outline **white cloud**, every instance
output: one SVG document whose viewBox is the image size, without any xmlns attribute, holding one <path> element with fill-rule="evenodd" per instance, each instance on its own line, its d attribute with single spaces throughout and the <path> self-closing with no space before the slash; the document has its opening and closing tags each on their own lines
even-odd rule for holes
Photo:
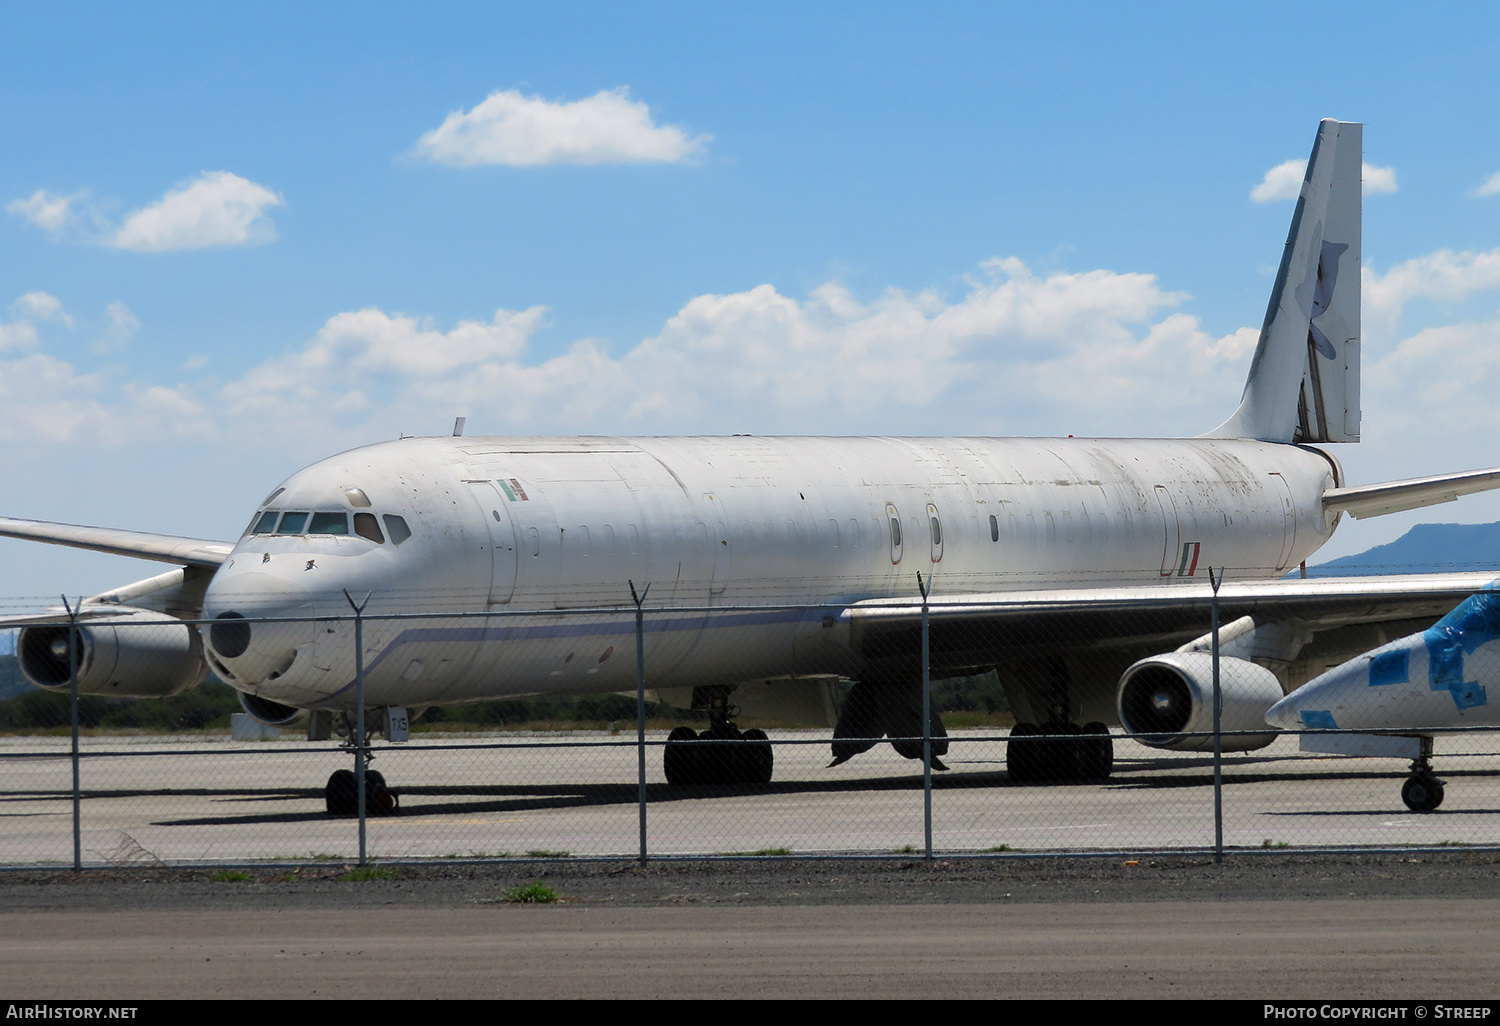
<svg viewBox="0 0 1500 1026">
<path fill-rule="evenodd" d="M 1473 191 L 1471 195 L 1478 197 L 1483 197 L 1500 194 L 1500 171 L 1492 175 L 1482 184 Z"/>
<path fill-rule="evenodd" d="M 33 291 L 22 295 L 15 302 L 14 306 L 28 316 L 40 320 L 56 320 L 69 327 L 73 326 L 74 320 L 64 309 L 60 300 L 45 291 Z"/>
<path fill-rule="evenodd" d="M 139 320 L 125 304 L 117 301 L 109 303 L 105 311 L 110 323 L 92 348 L 97 353 L 107 353 L 119 351 L 125 347 L 131 337 L 139 330 L 140 324 Z"/>
<path fill-rule="evenodd" d="M 29 322 L 23 320 L 8 323 L 0 322 L 0 351 L 26 349 L 34 347 L 38 341 L 36 330 Z"/>
<path fill-rule="evenodd" d="M 457 166 L 495 165 L 524 166 L 571 164 L 676 163 L 698 155 L 711 136 L 690 137 L 680 126 L 656 126 L 646 103 L 632 100 L 624 87 L 572 102 L 556 102 L 510 90 L 495 92 L 471 110 L 451 112 L 439 127 L 420 136 L 416 151 L 432 162 Z"/>
<path fill-rule="evenodd" d="M 1396 324 L 1408 302 L 1419 298 L 1451 303 L 1459 301 L 1476 292 L 1500 288 L 1500 248 L 1482 252 L 1441 250 L 1397 264 L 1382 275 L 1366 265 L 1363 277 L 1365 335 L 1368 339 L 1372 333 L 1394 335 Z"/>
<path fill-rule="evenodd" d="M 1398 189 L 1394 167 L 1376 167 L 1363 162 L 1361 166 L 1362 180 L 1362 192 L 1367 195 L 1371 194 L 1394 193 Z"/>
<path fill-rule="evenodd" d="M 1282 163 L 1268 170 L 1263 179 L 1250 193 L 1250 197 L 1253 201 L 1262 203 L 1293 199 L 1298 197 L 1306 166 L 1306 161 L 1294 159 Z"/>
<path fill-rule="evenodd" d="M 12 201 L 5 206 L 6 211 L 16 215 L 54 235 L 59 234 L 76 220 L 75 204 L 86 198 L 87 193 L 83 191 L 68 195 L 53 194 L 45 190 L 38 190 L 29 197 Z"/>
<path fill-rule="evenodd" d="M 1250 196 L 1253 201 L 1262 203 L 1298 199 L 1306 167 L 1306 160 L 1293 160 L 1283 162 L 1267 171 L 1262 181 L 1252 189 Z M 1398 189 L 1394 167 L 1378 167 L 1361 163 L 1362 193 L 1367 194 L 1394 193 Z"/>
<path fill-rule="evenodd" d="M 274 226 L 266 212 L 268 208 L 282 205 L 285 201 L 272 190 L 226 171 L 203 172 L 196 178 L 168 192 L 154 204 L 128 214 L 119 228 L 104 240 L 108 245 L 124 249 L 155 252 L 186 249 L 264 244 L 277 238 Z"/>
<path fill-rule="evenodd" d="M 497 313 L 490 323 L 464 322 L 447 333 L 407 316 L 369 309 L 336 315 L 304 348 L 266 363 L 222 389 L 213 406 L 295 436 L 330 422 L 356 439 L 439 423 L 463 409 L 473 427 L 501 433 L 736 431 L 860 433 L 932 430 L 934 408 L 952 432 L 1127 432 L 1142 422 L 1163 433 L 1206 431 L 1233 407 L 1257 333 L 1252 328 L 1214 339 L 1190 316 L 1172 311 L 1185 297 L 1161 289 L 1153 276 L 1100 271 L 1037 277 L 1020 260 L 988 261 L 960 300 L 892 290 L 865 302 L 834 282 L 797 301 L 766 285 L 736 293 L 691 298 L 659 331 L 616 359 L 598 341 L 581 340 L 551 358 L 529 359 L 525 348 L 542 323 L 543 309 Z M 1176 398 L 1164 411 L 1158 397 L 1165 385 Z"/>
</svg>

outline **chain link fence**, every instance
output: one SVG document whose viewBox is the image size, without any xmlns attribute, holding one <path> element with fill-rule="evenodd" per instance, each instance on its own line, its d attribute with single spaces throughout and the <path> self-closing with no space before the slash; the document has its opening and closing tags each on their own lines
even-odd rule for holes
<svg viewBox="0 0 1500 1026">
<path fill-rule="evenodd" d="M 25 628 L 0 655 L 0 797 L 5 813 L 0 865 L 240 864 L 258 861 L 871 855 L 946 856 L 1500 845 L 1500 804 L 1490 779 L 1498 740 L 1484 721 L 1484 682 L 1500 670 L 1477 631 L 1457 638 L 1458 666 L 1428 638 L 1397 671 L 1388 645 L 1362 664 L 1371 724 L 1352 731 L 1353 706 L 1304 711 L 1294 731 L 1267 726 L 1266 709 L 1307 665 L 1246 657 L 1251 629 L 1234 620 L 1214 632 L 1199 611 L 1121 609 L 1069 623 L 1016 610 L 918 599 L 869 611 L 829 606 L 652 607 L 648 593 L 625 608 L 433 615 L 368 614 L 201 622 L 103 615 Z M 1416 779 L 1448 788 L 1435 810 L 1421 811 L 1402 792 Z M 1398 683 L 1433 702 L 1396 708 Z M 1445 708 L 1468 710 L 1462 725 Z"/>
</svg>

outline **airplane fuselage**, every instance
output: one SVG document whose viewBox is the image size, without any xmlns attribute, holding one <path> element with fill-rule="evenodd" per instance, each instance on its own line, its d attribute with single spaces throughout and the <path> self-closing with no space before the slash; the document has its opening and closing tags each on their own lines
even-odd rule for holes
<svg viewBox="0 0 1500 1026">
<path fill-rule="evenodd" d="M 936 595 L 1201 581 L 1208 566 L 1229 567 L 1239 579 L 1280 577 L 1327 541 L 1334 527 L 1320 499 L 1340 482 L 1336 461 L 1315 448 L 1251 441 L 733 436 L 684 438 L 418 438 L 366 446 L 319 462 L 294 475 L 270 496 L 207 589 L 204 618 L 348 614 L 346 593 L 371 596 L 365 634 L 367 703 L 416 706 L 560 692 L 619 690 L 635 686 L 631 585 L 650 589 L 648 607 L 685 607 L 681 614 L 653 616 L 647 640 L 654 687 L 858 672 L 858 654 L 805 643 L 809 627 L 861 600 L 916 595 L 919 571 Z M 252 624 L 242 651 L 243 632 L 207 630 L 215 668 L 242 691 L 301 709 L 353 705 L 349 624 Z M 542 611 L 543 615 L 383 621 L 384 613 L 455 613 Z"/>
</svg>

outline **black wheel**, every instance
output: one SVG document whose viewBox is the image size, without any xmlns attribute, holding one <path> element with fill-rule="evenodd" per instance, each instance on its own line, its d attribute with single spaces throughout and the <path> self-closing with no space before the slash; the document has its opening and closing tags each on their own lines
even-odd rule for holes
<svg viewBox="0 0 1500 1026">
<path fill-rule="evenodd" d="M 681 743 L 696 740 L 698 734 L 689 727 L 679 726 L 669 733 L 663 752 L 663 770 L 669 784 L 676 786 L 688 786 L 699 783 L 697 771 L 697 751 Z"/>
<path fill-rule="evenodd" d="M 752 784 L 769 784 L 773 776 L 774 751 L 765 732 L 758 729 L 751 729 L 742 734 L 744 744 L 742 764 L 744 782 Z"/>
<path fill-rule="evenodd" d="M 1101 722 L 1096 721 L 1087 724 L 1082 728 L 1083 736 L 1078 743 L 1079 749 L 1078 758 L 1081 780 L 1107 780 L 1112 773 L 1113 763 L 1113 743 L 1107 726 Z"/>
<path fill-rule="evenodd" d="M 1044 743 L 1032 739 L 1042 731 L 1036 724 L 1022 722 L 1015 724 L 1010 732 L 1006 755 L 1008 772 L 1012 782 L 1016 784 L 1029 784 L 1038 779 L 1037 762 L 1038 750 L 1037 746 Z"/>
<path fill-rule="evenodd" d="M 1423 812 L 1432 811 L 1440 806 L 1445 796 L 1443 782 L 1430 774 L 1417 773 L 1408 778 L 1403 785 L 1401 793 L 1404 802 L 1411 811 Z"/>
<path fill-rule="evenodd" d="M 1080 779 L 1079 755 L 1082 744 L 1068 736 L 1081 734 L 1081 727 L 1068 721 L 1054 720 L 1041 725 L 1039 732 L 1045 735 L 1056 735 L 1051 738 L 1037 743 L 1040 747 L 1038 762 L 1039 779 L 1054 782 L 1072 782 Z"/>
<path fill-rule="evenodd" d="M 368 817 L 393 815 L 398 807 L 397 797 L 388 787 L 382 773 L 376 771 L 366 771 L 366 813 Z"/>
<path fill-rule="evenodd" d="M 357 813 L 357 782 L 353 771 L 345 769 L 336 771 L 331 775 L 325 787 L 325 807 L 328 815 L 342 818 L 353 816 Z"/>
<path fill-rule="evenodd" d="M 732 724 L 725 724 L 717 728 L 711 727 L 698 735 L 701 746 L 699 750 L 699 762 L 700 783 L 720 785 L 739 783 L 744 779 L 744 765 L 745 746 L 739 743 L 742 739 L 741 733 Z"/>
</svg>

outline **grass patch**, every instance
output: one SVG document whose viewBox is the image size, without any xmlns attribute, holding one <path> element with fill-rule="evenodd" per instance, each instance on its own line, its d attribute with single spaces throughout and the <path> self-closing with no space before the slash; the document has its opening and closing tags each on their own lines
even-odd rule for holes
<svg viewBox="0 0 1500 1026">
<path fill-rule="evenodd" d="M 222 870 L 212 874 L 211 879 L 220 882 L 243 882 L 248 881 L 252 878 L 249 873 L 241 870 Z"/>
<path fill-rule="evenodd" d="M 564 850 L 552 851 L 554 850 L 533 849 L 526 852 L 526 856 L 530 858 L 541 859 L 558 859 L 571 857 L 571 852 Z"/>
<path fill-rule="evenodd" d="M 894 854 L 921 854 L 923 850 L 914 845 L 909 844 L 893 850 Z"/>
<path fill-rule="evenodd" d="M 1261 847 L 1264 849 L 1281 849 L 1290 847 L 1289 842 L 1279 841 L 1275 841 L 1271 838 L 1267 838 L 1262 840 Z"/>
<path fill-rule="evenodd" d="M 732 852 L 724 854 L 732 856 L 755 857 L 783 857 L 792 855 L 792 849 L 783 847 L 776 847 L 736 853 Z"/>
<path fill-rule="evenodd" d="M 1007 844 L 996 845 L 982 850 L 982 853 L 1005 853 L 1019 850 Z"/>
<path fill-rule="evenodd" d="M 449 853 L 438 856 L 441 860 L 494 859 L 510 858 L 512 853 L 508 851 L 486 852 L 477 850 L 473 850 L 465 853 Z"/>
<path fill-rule="evenodd" d="M 366 866 L 348 870 L 338 876 L 337 880 L 355 882 L 394 880 L 397 876 L 392 870 L 375 866 Z"/>
<path fill-rule="evenodd" d="M 504 892 L 501 900 L 507 903 L 520 904 L 539 904 L 552 903 L 559 900 L 559 896 L 553 888 L 538 881 L 527 885 L 520 885 L 511 888 Z"/>
</svg>

